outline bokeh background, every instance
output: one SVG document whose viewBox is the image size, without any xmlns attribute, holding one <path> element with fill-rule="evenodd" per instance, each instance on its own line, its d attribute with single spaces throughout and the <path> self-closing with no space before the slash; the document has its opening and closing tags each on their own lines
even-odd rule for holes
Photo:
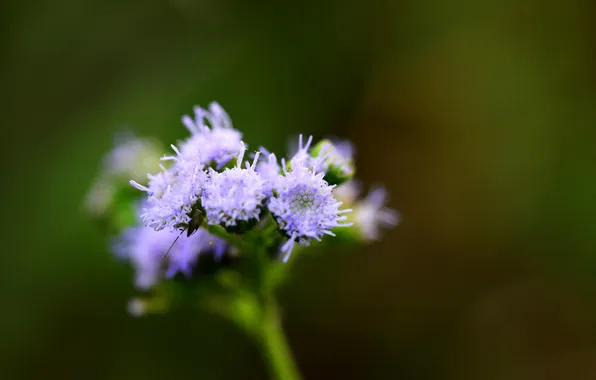
<svg viewBox="0 0 596 380">
<path fill-rule="evenodd" d="M 303 257 L 280 295 L 289 340 L 305 379 L 596 379 L 596 7 L 593 1 L 511 0 L 476 2 L 467 0 L 282 2 L 227 0 L 108 1 L 104 0 L 4 0 L 0 12 L 0 75 L 4 99 L 0 102 L 3 137 L 2 209 L 4 218 L 0 272 L 0 379 L 263 379 L 266 371 L 256 348 L 243 333 L 223 319 L 201 312 L 135 319 L 126 314 L 126 302 L 133 293 L 130 268 L 111 258 L 102 234 L 82 213 L 81 203 L 116 132 L 125 128 L 169 143 L 186 135 L 179 118 L 196 104 L 220 101 L 252 147 L 263 145 L 281 153 L 290 137 L 300 132 L 320 138 L 329 135 L 352 139 L 357 146 L 359 175 L 365 184 L 384 183 L 392 195 L 391 206 L 400 210 L 404 222 L 376 245 Z"/>
</svg>

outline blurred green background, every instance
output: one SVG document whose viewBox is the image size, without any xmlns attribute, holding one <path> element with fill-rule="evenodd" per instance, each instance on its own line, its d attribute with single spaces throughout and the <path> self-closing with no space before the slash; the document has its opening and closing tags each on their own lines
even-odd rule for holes
<svg viewBox="0 0 596 380">
<path fill-rule="evenodd" d="M 202 312 L 133 319 L 126 314 L 126 302 L 134 292 L 130 268 L 112 259 L 101 234 L 82 213 L 81 202 L 116 131 L 126 128 L 170 143 L 186 135 L 179 118 L 196 104 L 220 101 L 253 148 L 262 145 L 282 153 L 290 136 L 300 132 L 321 137 L 332 135 L 352 139 L 357 146 L 359 175 L 365 184 L 385 183 L 392 195 L 391 205 L 403 213 L 403 223 L 377 244 L 301 258 L 289 283 L 280 293 L 286 329 L 304 379 L 596 379 L 596 5 L 591 0 L 548 1 L 321 1 L 282 2 L 227 0 L 112 1 L 100 0 L 4 0 L 0 12 L 0 75 L 4 98 L 1 103 L 4 148 L 2 209 L 5 215 L 0 283 L 0 379 L 263 379 L 266 372 L 254 343 L 228 322 Z"/>
</svg>

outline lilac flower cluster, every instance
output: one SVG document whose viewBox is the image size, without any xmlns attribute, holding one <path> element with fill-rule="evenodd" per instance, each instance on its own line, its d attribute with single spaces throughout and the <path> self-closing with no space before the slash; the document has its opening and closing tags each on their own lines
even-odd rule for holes
<svg viewBox="0 0 596 380">
<path fill-rule="evenodd" d="M 305 145 L 300 136 L 299 151 L 290 159 L 288 166 L 282 159 L 283 168 L 278 165 L 275 156 L 270 154 L 266 162 L 258 165 L 260 152 L 256 153 L 252 164 L 242 165 L 246 146 L 241 140 L 241 134 L 233 128 L 229 117 L 218 104 L 211 104 L 208 110 L 196 107 L 194 119 L 188 116 L 183 116 L 183 122 L 193 135 L 178 147 L 171 146 L 177 155 L 162 158 L 173 162 L 172 166 L 155 175 L 150 175 L 148 188 L 131 180 L 132 185 L 148 194 L 147 203 L 141 215 L 144 224 L 158 231 L 165 229 L 175 231 L 188 229 L 194 209 L 204 211 L 207 224 L 233 227 L 241 223 L 257 223 L 265 211 L 269 211 L 277 222 L 280 230 L 288 240 L 280 247 L 286 260 L 295 243 L 307 246 L 312 239 L 319 240 L 325 235 L 334 235 L 333 228 L 350 226 L 343 214 L 348 213 L 350 209 L 340 210 L 342 203 L 335 199 L 332 192 L 335 185 L 330 186 L 324 179 L 326 173 L 323 169 L 332 165 L 338 160 L 339 155 L 330 156 L 322 150 L 319 156 L 311 156 L 309 151 L 312 141 L 312 136 Z M 221 170 L 231 159 L 236 156 L 235 166 Z"/>
<path fill-rule="evenodd" d="M 363 200 L 357 201 L 358 189 L 354 181 L 353 148 L 350 143 L 325 140 L 313 145 L 312 136 L 305 142 L 300 134 L 296 153 L 279 161 L 276 155 L 262 148 L 253 155 L 252 162 L 245 162 L 246 146 L 239 131 L 233 128 L 230 118 L 218 104 L 213 103 L 206 109 L 195 107 L 194 117 L 184 116 L 181 120 L 190 132 L 190 137 L 176 145 L 171 145 L 173 154 L 161 158 L 161 171 L 155 174 L 148 174 L 145 182 L 136 176 L 129 181 L 132 186 L 146 193 L 138 209 L 139 225 L 126 230 L 115 240 L 114 249 L 118 256 L 131 261 L 136 270 L 136 286 L 142 289 L 152 288 L 162 277 L 168 278 L 180 273 L 189 277 L 200 255 L 209 251 L 218 258 L 235 248 L 231 236 L 255 230 L 276 235 L 270 240 L 283 262 L 287 261 L 296 245 L 307 246 L 314 241 L 321 241 L 325 235 L 335 236 L 338 228 L 355 226 L 353 235 L 362 240 L 373 240 L 378 237 L 380 227 L 391 227 L 397 223 L 397 214 L 384 206 L 386 198 L 382 190 L 376 190 Z M 121 151 L 111 155 L 112 165 L 117 167 L 123 160 L 136 161 L 135 153 Z M 214 237 L 211 225 L 224 232 Z"/>
</svg>

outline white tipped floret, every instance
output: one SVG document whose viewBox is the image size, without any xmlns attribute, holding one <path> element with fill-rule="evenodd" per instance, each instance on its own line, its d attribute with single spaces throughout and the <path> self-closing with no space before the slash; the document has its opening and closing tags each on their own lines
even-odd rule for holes
<svg viewBox="0 0 596 380">
<path fill-rule="evenodd" d="M 253 160 L 253 162 L 250 166 L 250 169 L 255 170 L 256 170 L 256 166 L 257 166 L 260 155 L 260 153 L 261 152 L 257 151 Z"/>
<path fill-rule="evenodd" d="M 246 149 L 245 145 L 242 141 L 241 147 L 242 146 L 240 151 L 237 157 L 236 167 L 240 169 L 241 169 L 244 156 Z"/>
</svg>

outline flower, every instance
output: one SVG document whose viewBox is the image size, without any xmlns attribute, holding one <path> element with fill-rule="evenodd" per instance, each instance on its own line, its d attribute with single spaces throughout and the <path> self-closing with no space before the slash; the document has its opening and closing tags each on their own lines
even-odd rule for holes
<svg viewBox="0 0 596 380">
<path fill-rule="evenodd" d="M 116 143 L 114 148 L 105 156 L 103 161 L 104 171 L 112 177 L 141 180 L 145 178 L 147 172 L 152 171 L 158 168 L 157 159 L 161 153 L 158 144 L 149 139 L 136 137 L 131 132 L 122 132 L 116 135 Z"/>
<path fill-rule="evenodd" d="M 182 273 L 189 279 L 192 274 L 192 270 L 195 265 L 200 253 L 207 251 L 212 251 L 216 260 L 220 260 L 226 250 L 227 246 L 226 241 L 212 235 L 202 228 L 200 228 L 189 237 L 184 234 L 182 234 L 168 255 L 169 261 L 169 265 L 165 275 L 168 279 L 174 276 L 178 273 Z"/>
<path fill-rule="evenodd" d="M 273 193 L 273 187 L 278 178 L 282 172 L 281 168 L 278 162 L 275 154 L 269 152 L 265 149 L 261 147 L 260 150 L 262 152 L 267 156 L 267 160 L 262 160 L 258 162 L 255 171 L 260 174 L 265 181 L 265 193 L 267 197 L 271 197 Z"/>
<path fill-rule="evenodd" d="M 332 139 L 331 141 L 333 144 L 338 153 L 343 159 L 348 160 L 353 160 L 355 155 L 355 150 L 354 146 L 350 141 L 346 140 L 336 139 Z"/>
<path fill-rule="evenodd" d="M 259 219 L 266 195 L 265 181 L 260 174 L 255 171 L 259 156 L 259 151 L 255 156 L 252 166 L 246 163 L 246 168 L 241 168 L 245 151 L 244 147 L 238 155 L 236 166 L 231 169 L 227 168 L 222 172 L 218 172 L 210 168 L 209 178 L 204 185 L 201 201 L 209 224 L 219 224 L 226 227 L 235 227 L 241 222 L 250 223 Z"/>
<path fill-rule="evenodd" d="M 332 192 L 335 186 L 331 186 L 323 179 L 324 173 L 315 174 L 313 170 L 307 168 L 302 160 L 293 161 L 291 171 L 288 171 L 282 159 L 284 175 L 280 175 L 273 187 L 273 195 L 266 206 L 274 216 L 280 229 L 289 239 L 282 247 L 281 251 L 285 254 L 282 260 L 287 261 L 295 243 L 302 245 L 309 245 L 312 238 L 319 241 L 325 235 L 336 236 L 331 230 L 334 228 L 351 226 L 351 223 L 341 223 L 348 218 L 341 215 L 352 211 L 350 209 L 338 210 L 342 203 L 335 199 Z"/>
<path fill-rule="evenodd" d="M 396 210 L 386 207 L 386 203 L 388 197 L 386 189 L 381 187 L 374 187 L 365 198 L 357 202 L 354 206 L 353 218 L 356 227 L 359 231 L 362 238 L 366 241 L 371 241 L 378 240 L 381 228 L 391 228 L 396 226 L 399 222 L 400 216 Z"/>
<path fill-rule="evenodd" d="M 328 235 L 337 237 L 329 241 L 342 244 L 376 240 L 382 229 L 395 226 L 400 218 L 395 210 L 386 207 L 387 194 L 383 188 L 374 188 L 366 198 L 360 199 L 360 186 L 354 178 L 354 146 L 345 140 L 324 140 L 313 145 L 313 137 L 300 135 L 289 158 L 278 161 L 277 156 L 263 148 L 249 155 L 241 133 L 233 127 L 231 119 L 221 106 L 214 102 L 206 108 L 194 107 L 192 116 L 183 116 L 182 121 L 191 134 L 172 147 L 173 153 L 160 159 L 149 140 L 126 136 L 104 159 L 101 175 L 88 195 L 87 208 L 104 222 L 109 232 L 121 231 L 112 243 L 112 251 L 122 259 L 130 262 L 134 270 L 134 286 L 141 290 L 151 290 L 142 297 L 132 299 L 127 307 L 133 317 L 159 313 L 181 304 L 174 293 L 181 288 L 177 286 L 155 286 L 159 283 L 197 276 L 211 271 L 196 270 L 204 254 L 211 253 L 217 262 L 225 255 L 231 262 L 220 262 L 216 274 L 184 286 L 194 294 L 196 287 L 215 291 L 214 296 L 200 297 L 208 307 L 237 319 L 238 294 L 243 308 L 247 300 L 250 310 L 264 302 L 281 282 L 287 270 L 277 270 L 277 264 L 269 262 L 277 252 L 281 261 L 287 262 L 297 246 L 308 246 Z M 146 195 L 142 201 L 136 201 L 140 194 Z"/>
<path fill-rule="evenodd" d="M 104 156 L 103 162 L 100 173 L 88 193 L 85 202 L 85 207 L 88 212 L 95 216 L 101 216 L 106 214 L 114 204 L 119 192 L 131 178 L 137 181 L 143 181 L 146 177 L 146 173 L 153 170 L 158 167 L 157 163 L 160 154 L 158 144 L 151 140 L 135 137 L 131 132 L 121 132 L 116 137 L 116 142 L 114 147 L 109 153 Z"/>
<path fill-rule="evenodd" d="M 177 156 L 168 156 L 161 159 L 173 161 L 174 165 L 168 169 L 162 167 L 162 172 L 155 175 L 149 175 L 149 183 L 148 187 L 143 186 L 131 179 L 130 183 L 133 187 L 148 193 L 148 199 L 142 211 L 141 218 L 144 224 L 156 230 L 168 229 L 172 231 L 186 228 L 191 219 L 191 214 L 199 199 L 204 184 L 207 178 L 204 167 L 199 155 L 186 159 L 173 144 L 172 148 Z"/>
<path fill-rule="evenodd" d="M 118 237 L 113 249 L 116 255 L 131 262 L 135 270 L 135 286 L 141 289 L 147 289 L 154 285 L 160 278 L 161 264 L 161 259 L 178 235 L 174 232 L 164 230 L 160 231 L 156 231 L 148 227 L 141 226 L 127 229 Z"/>
<path fill-rule="evenodd" d="M 221 257 L 227 246 L 226 242 L 209 234 L 206 230 L 200 229 L 189 237 L 184 234 L 166 230 L 156 231 L 146 226 L 140 226 L 126 229 L 117 239 L 113 247 L 115 254 L 120 257 L 129 260 L 135 269 L 135 286 L 143 290 L 151 288 L 162 277 L 162 263 L 167 263 L 166 277 L 172 277 L 179 272 L 188 277 L 192 274 L 192 269 L 201 253 L 208 251 L 213 251 L 217 259 Z"/>
<path fill-rule="evenodd" d="M 318 170 L 325 172 L 325 179 L 332 184 L 341 184 L 353 178 L 355 171 L 353 160 L 354 149 L 351 143 L 344 141 L 333 142 L 329 140 L 322 140 L 312 149 L 311 156 L 319 159 Z"/>
<path fill-rule="evenodd" d="M 335 197 L 339 200 L 345 203 L 350 205 L 356 202 L 361 192 L 361 184 L 356 180 L 352 179 L 336 187 L 333 192 Z"/>
<path fill-rule="evenodd" d="M 242 134 L 233 128 L 231 120 L 227 114 L 220 105 L 214 102 L 209 105 L 209 111 L 197 106 L 194 108 L 195 118 L 185 115 L 182 119 L 183 123 L 188 129 L 191 132 L 192 136 L 180 145 L 180 151 L 185 159 L 191 158 L 199 154 L 204 163 L 208 165 L 213 162 L 219 170 L 224 166 L 243 149 Z M 205 125 L 205 118 L 209 123 L 211 128 Z"/>
<path fill-rule="evenodd" d="M 340 140 L 334 142 L 326 139 L 319 142 L 311 149 L 313 138 L 311 135 L 306 143 L 303 142 L 303 135 L 299 135 L 298 142 L 298 150 L 292 156 L 289 161 L 289 169 L 295 163 L 301 163 L 305 166 L 313 169 L 316 173 L 325 172 L 325 180 L 330 184 L 340 184 L 345 182 L 353 177 L 355 172 L 353 161 L 354 149 L 352 144 L 347 141 Z"/>
</svg>

